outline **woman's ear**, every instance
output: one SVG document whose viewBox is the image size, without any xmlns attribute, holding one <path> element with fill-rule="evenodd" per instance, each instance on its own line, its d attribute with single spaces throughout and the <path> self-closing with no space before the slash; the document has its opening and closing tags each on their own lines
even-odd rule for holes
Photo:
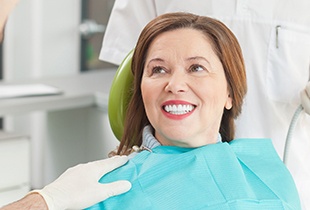
<svg viewBox="0 0 310 210">
<path fill-rule="evenodd" d="M 232 99 L 229 93 L 225 104 L 225 108 L 228 110 L 230 110 L 232 107 Z"/>
</svg>

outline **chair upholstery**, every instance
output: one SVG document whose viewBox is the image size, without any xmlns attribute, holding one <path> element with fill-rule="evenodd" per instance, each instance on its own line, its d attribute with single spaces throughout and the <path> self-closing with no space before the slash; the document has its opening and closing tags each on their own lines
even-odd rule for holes
<svg viewBox="0 0 310 210">
<path fill-rule="evenodd" d="M 132 95 L 133 76 L 131 70 L 131 62 L 133 53 L 133 49 L 126 57 L 120 65 L 113 79 L 109 95 L 108 108 L 108 114 L 111 128 L 114 134 L 119 141 L 123 134 L 124 126 L 124 122 L 126 114 L 127 106 Z"/>
</svg>

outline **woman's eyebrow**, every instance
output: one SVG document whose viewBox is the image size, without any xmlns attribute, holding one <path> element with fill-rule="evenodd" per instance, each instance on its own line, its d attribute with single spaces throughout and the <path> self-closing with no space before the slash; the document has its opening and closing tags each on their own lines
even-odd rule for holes
<svg viewBox="0 0 310 210">
<path fill-rule="evenodd" d="M 185 60 L 189 61 L 202 60 L 206 62 L 210 65 L 211 65 L 209 61 L 209 60 L 202 56 L 192 56 L 194 57 L 190 57 Z M 153 62 L 157 62 L 164 63 L 165 61 L 165 60 L 159 57 L 154 57 L 156 58 L 153 58 L 148 61 L 147 61 L 146 65 L 147 67 Z"/>
<path fill-rule="evenodd" d="M 190 57 L 185 60 L 189 60 L 187 61 L 195 60 L 203 60 L 209 64 L 210 64 L 209 60 L 202 56 L 192 56 L 194 57 Z"/>
<path fill-rule="evenodd" d="M 157 57 L 150 59 L 147 63 L 147 67 L 148 67 L 150 63 L 155 62 L 163 62 L 165 61 L 161 58 L 158 58 Z"/>
</svg>

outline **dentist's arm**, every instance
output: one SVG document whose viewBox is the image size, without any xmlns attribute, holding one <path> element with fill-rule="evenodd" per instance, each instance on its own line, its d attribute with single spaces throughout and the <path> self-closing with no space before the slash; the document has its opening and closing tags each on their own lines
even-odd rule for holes
<svg viewBox="0 0 310 210">
<path fill-rule="evenodd" d="M 9 15 L 19 1 L 20 0 L 0 0 L 0 44 L 3 38 L 3 33 L 5 25 L 6 22 Z"/>
<path fill-rule="evenodd" d="M 26 197 L 1 209 L 2 210 L 15 210 L 28 209 L 35 210 L 39 209 L 42 210 L 46 209 L 51 210 L 78 209 L 82 209 L 104 200 L 112 196 L 127 192 L 131 187 L 130 182 L 124 180 L 106 184 L 99 183 L 98 180 L 105 174 L 126 163 L 128 159 L 127 156 L 117 156 L 103 160 L 78 165 L 72 168 L 70 168 L 57 179 L 53 182 L 40 190 L 30 192 Z"/>
</svg>

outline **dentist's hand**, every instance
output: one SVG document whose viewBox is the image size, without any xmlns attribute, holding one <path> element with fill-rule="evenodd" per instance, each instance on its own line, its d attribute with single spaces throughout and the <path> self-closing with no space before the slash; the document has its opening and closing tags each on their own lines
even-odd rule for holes
<svg viewBox="0 0 310 210">
<path fill-rule="evenodd" d="M 105 174 L 126 163 L 128 160 L 128 156 L 116 156 L 108 159 L 78 165 L 69 169 L 53 182 L 42 189 L 37 191 L 46 201 L 49 210 L 79 209 L 82 209 L 104 200 L 112 196 L 127 192 L 131 187 L 131 183 L 128 181 L 117 181 L 112 183 L 104 184 L 99 183 L 98 180 Z"/>
<path fill-rule="evenodd" d="M 310 116 L 310 82 L 307 83 L 309 84 L 307 84 L 305 89 L 301 92 L 301 102 L 304 109 L 306 113 L 308 113 Z"/>
</svg>

